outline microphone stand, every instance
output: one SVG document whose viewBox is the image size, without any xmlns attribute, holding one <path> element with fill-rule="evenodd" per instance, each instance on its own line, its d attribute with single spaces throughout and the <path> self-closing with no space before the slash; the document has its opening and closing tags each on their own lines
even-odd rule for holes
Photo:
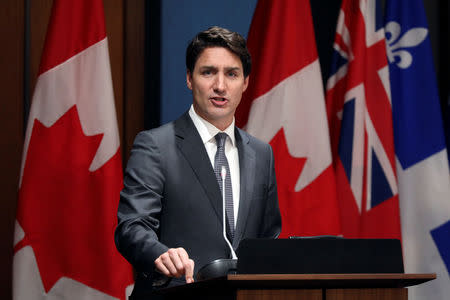
<svg viewBox="0 0 450 300">
<path fill-rule="evenodd" d="M 222 204 L 223 212 L 223 236 L 225 240 L 231 251 L 232 257 L 232 259 L 237 259 L 236 253 L 235 252 L 231 244 L 226 235 L 226 222 L 225 197 L 225 180 L 227 173 L 225 166 L 222 166 L 221 170 L 222 188 L 222 194 L 223 206 Z M 234 226 L 234 224 L 230 224 L 230 226 Z"/>
</svg>

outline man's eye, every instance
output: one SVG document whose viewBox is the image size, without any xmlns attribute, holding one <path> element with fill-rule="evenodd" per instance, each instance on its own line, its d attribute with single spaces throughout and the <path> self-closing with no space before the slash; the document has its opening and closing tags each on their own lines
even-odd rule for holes
<svg viewBox="0 0 450 300">
<path fill-rule="evenodd" d="M 204 75 L 210 75 L 213 73 L 209 70 L 204 70 L 204 72 L 203 70 L 201 74 Z"/>
<path fill-rule="evenodd" d="M 228 75 L 230 77 L 237 77 L 237 74 L 234 72 L 229 72 Z"/>
</svg>

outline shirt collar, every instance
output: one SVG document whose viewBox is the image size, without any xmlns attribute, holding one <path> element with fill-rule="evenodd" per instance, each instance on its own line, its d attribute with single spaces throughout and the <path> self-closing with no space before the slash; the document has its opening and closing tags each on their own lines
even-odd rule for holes
<svg viewBox="0 0 450 300">
<path fill-rule="evenodd" d="M 190 116 L 196 128 L 199 133 L 203 143 L 205 144 L 213 139 L 218 132 L 223 132 L 209 122 L 204 119 L 198 115 L 192 105 L 191 106 L 189 112 L 189 116 Z M 232 145 L 235 146 L 235 129 L 234 131 L 235 124 L 235 120 L 233 116 L 233 121 L 224 131 L 230 138 Z"/>
</svg>

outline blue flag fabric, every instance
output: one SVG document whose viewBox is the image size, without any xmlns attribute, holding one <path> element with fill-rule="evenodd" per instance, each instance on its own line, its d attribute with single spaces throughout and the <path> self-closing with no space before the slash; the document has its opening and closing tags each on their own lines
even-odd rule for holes
<svg viewBox="0 0 450 300">
<path fill-rule="evenodd" d="M 395 147 L 399 185 L 400 208 L 402 228 L 403 247 L 405 262 L 405 271 L 409 273 L 437 273 L 438 279 L 410 290 L 410 299 L 448 299 L 450 292 L 450 183 L 449 168 L 443 123 L 433 63 L 430 39 L 424 8 L 421 0 L 391 0 L 386 3 L 385 25 L 391 89 Z"/>
</svg>

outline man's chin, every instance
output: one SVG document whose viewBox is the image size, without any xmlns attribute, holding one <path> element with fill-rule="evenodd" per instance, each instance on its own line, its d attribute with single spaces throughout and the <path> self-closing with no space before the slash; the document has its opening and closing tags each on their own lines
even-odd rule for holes
<svg viewBox="0 0 450 300">
<path fill-rule="evenodd" d="M 233 119 L 233 114 L 228 111 L 227 112 L 223 111 L 219 113 L 217 112 L 212 113 L 208 115 L 208 118 L 205 118 L 206 120 L 218 128 L 222 130 L 226 128 L 227 127 L 232 123 Z M 225 128 L 221 128 L 221 127 L 225 127 Z"/>
</svg>

